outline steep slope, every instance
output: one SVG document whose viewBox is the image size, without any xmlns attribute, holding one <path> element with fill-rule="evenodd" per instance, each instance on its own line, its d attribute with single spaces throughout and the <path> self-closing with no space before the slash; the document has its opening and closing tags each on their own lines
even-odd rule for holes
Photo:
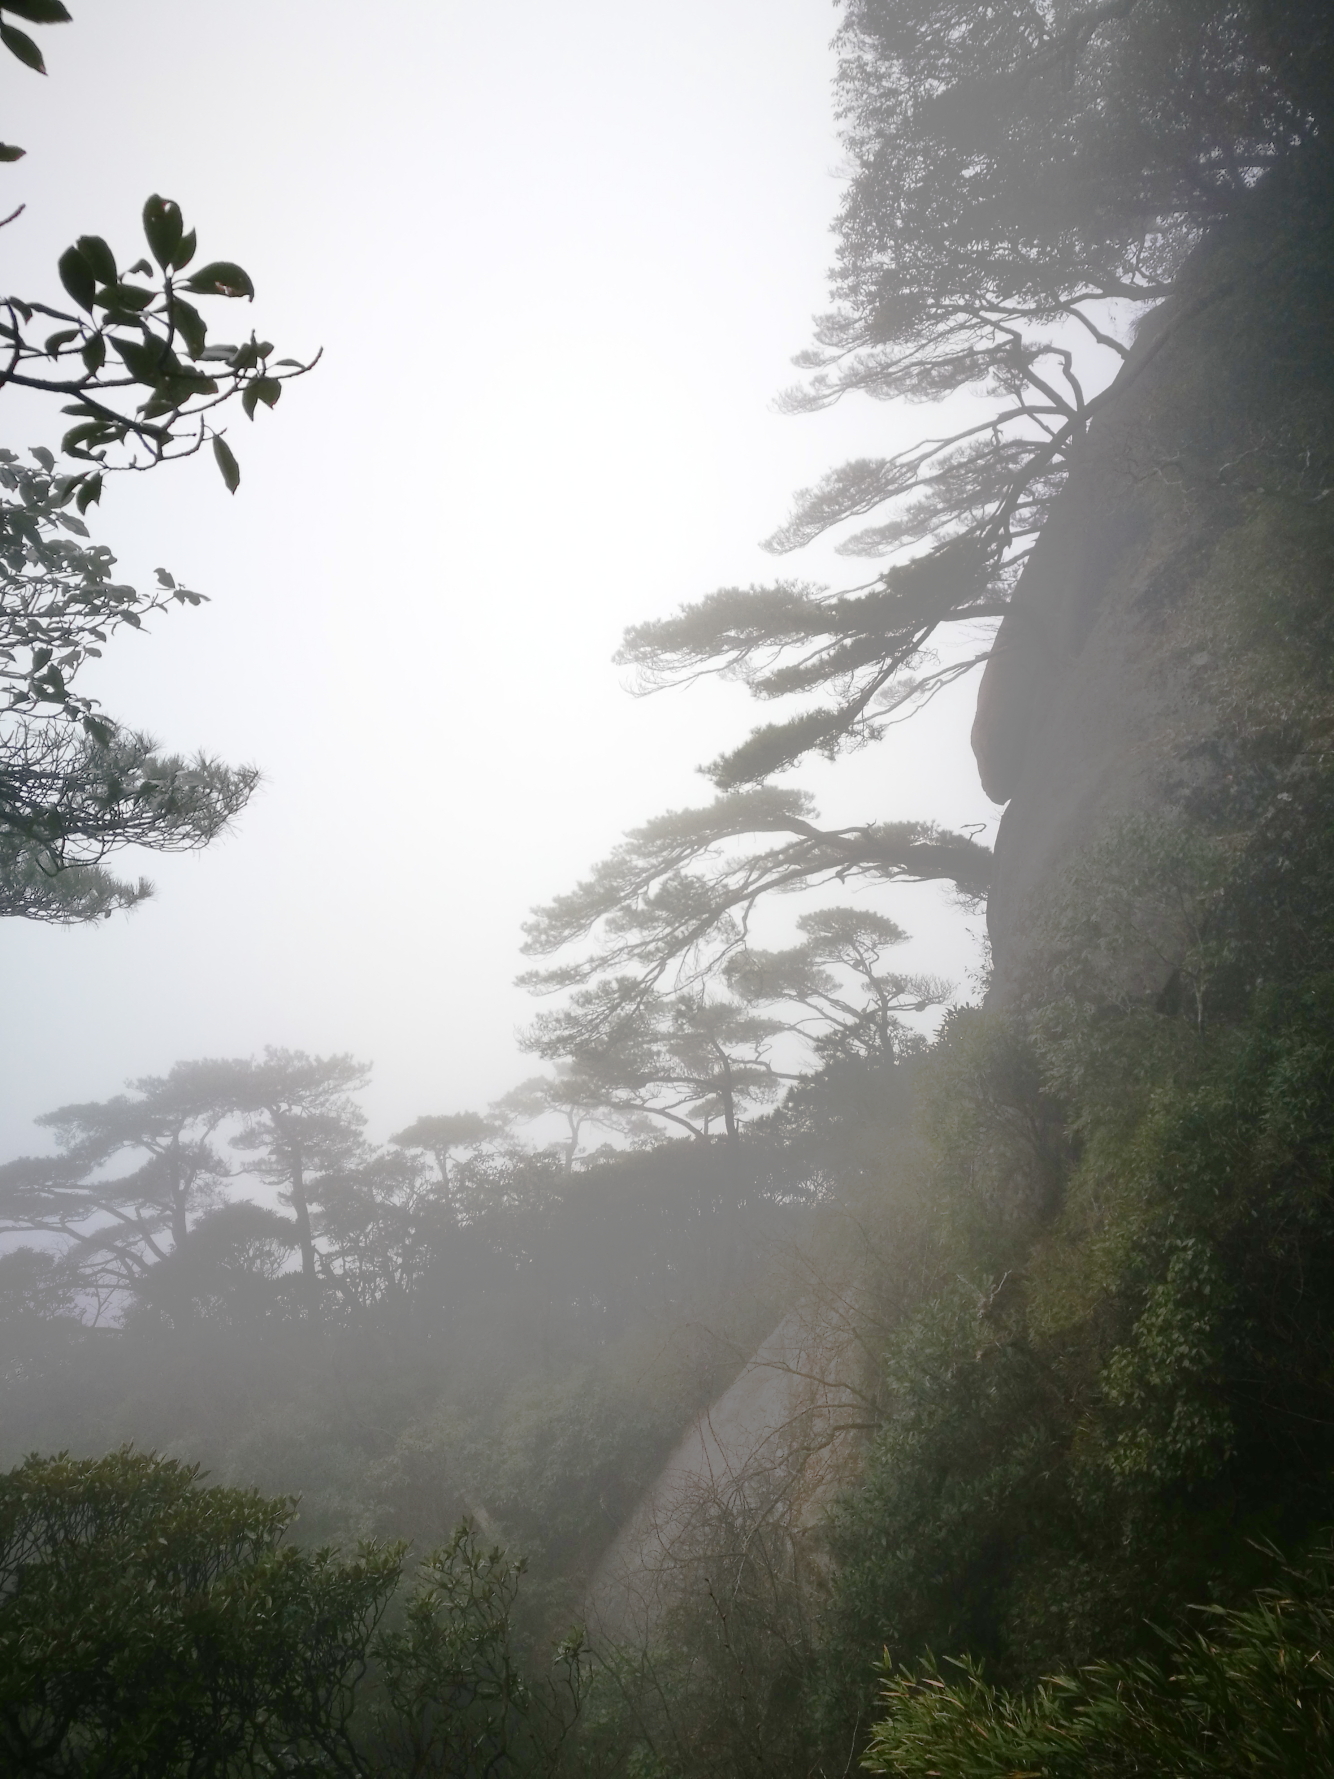
<svg viewBox="0 0 1334 1779">
<path fill-rule="evenodd" d="M 1103 1549 L 1075 1500 L 1081 1420 L 1113 1398 L 1117 1341 L 1151 1340 L 1152 1279 L 1164 1305 L 1189 1289 L 1171 1243 L 1181 1240 L 1173 1159 L 1158 1146 L 1200 1080 L 1232 1080 L 1227 1024 L 1258 1033 L 1246 1055 L 1319 1041 L 1247 1010 L 1269 966 L 1255 960 L 1266 924 L 1287 953 L 1309 910 L 1323 933 L 1319 858 L 1334 709 L 1334 182 L 1322 153 L 1256 189 L 1249 209 L 1197 254 L 1178 295 L 1149 317 L 1021 580 L 981 686 L 973 740 L 985 789 L 1006 804 L 988 913 L 996 973 L 975 1037 L 960 1028 L 931 1062 L 952 1136 L 920 1165 L 922 1206 L 895 1213 L 898 1245 L 881 1270 L 926 1332 L 901 1367 L 911 1385 L 880 1384 L 893 1419 L 896 1387 L 919 1391 L 925 1422 L 887 1426 L 841 1552 L 853 1578 L 867 1551 L 885 1544 L 846 1623 L 848 1655 L 889 1635 L 884 1610 L 956 1639 L 1027 1651 L 1032 1660 L 1086 1658 L 1097 1635 L 1131 1635 L 1143 1574 Z M 801 1319 L 802 1362 L 787 1359 L 795 1322 L 778 1329 L 727 1394 L 685 1437 L 600 1571 L 594 1607 L 610 1629 L 643 1634 L 688 1577 L 736 1543 L 738 1510 L 778 1511 L 807 1544 L 821 1508 L 853 1475 L 867 1447 L 819 1437 L 837 1413 L 839 1367 L 811 1357 L 848 1341 L 813 1309 Z M 1251 1146 L 1266 1114 L 1262 1073 L 1227 1087 L 1230 1159 L 1191 1149 L 1206 1179 L 1194 1242 L 1241 1300 L 1270 1288 L 1245 1269 L 1263 1251 L 1229 1247 L 1233 1202 L 1260 1226 L 1290 1190 L 1287 1163 Z M 1006 1499 L 1040 1495 L 1050 1477 L 1070 1546 L 1058 1561 L 1100 1574 L 1087 1625 L 1024 1594 L 1050 1556 L 1039 1533 L 1009 1525 Z M 1225 1386 L 1174 1373 L 1170 1363 L 1155 1414 L 1198 1413 L 1201 1425 L 1249 1424 Z M 1190 1489 L 1236 1491 L 1226 1445 L 1193 1447 Z M 1220 1048 L 1203 1045 L 1203 1013 L 1181 1019 L 1183 971 L 1200 997 L 1210 971 Z M 978 1467 L 977 1500 L 939 1529 L 914 1490 L 968 1493 Z M 922 1513 L 922 1526 L 903 1537 L 928 1579 L 909 1580 L 885 1517 Z M 958 1597 L 977 1592 L 977 1624 L 951 1618 L 942 1575 L 959 1564 Z M 1187 956 L 1211 907 L 1225 912 L 1207 969 Z M 1324 1265 L 1275 1232 L 1266 1267 Z M 1061 998 L 1085 1011 L 1033 1047 L 1032 1033 Z M 940 1453 L 925 1429 L 937 1413 L 967 1429 Z M 1300 828 L 1312 865 L 1291 873 L 1284 851 Z M 1291 1377 L 1306 1376 L 1322 1337 L 1312 1324 Z M 1063 1110 L 1042 1086 L 1064 1069 L 1071 1087 Z M 1031 1418 L 1037 1458 L 1008 1449 Z M 1254 1449 L 1278 1449 L 1278 1427 L 1265 1422 Z M 1131 1463 L 1107 1433 L 1108 1473 Z M 1296 1525 L 1313 1509 L 1300 1487 L 1289 1510 Z M 884 1306 L 863 1347 L 884 1349 Z M 1283 905 L 1283 884 L 1305 874 L 1297 904 Z M 1315 1158 L 1322 1138 L 1293 1122 Z M 1145 1116 L 1134 1138 L 1112 1127 Z M 902 1190 L 885 1167 L 886 1203 Z"/>
<path fill-rule="evenodd" d="M 1288 530 L 1326 498 L 1319 468 L 1329 455 L 1328 401 L 1334 386 L 1330 172 L 1323 153 L 1255 190 L 1250 209 L 1199 252 L 1177 295 L 1148 317 L 1119 379 L 1117 398 L 1089 431 L 1083 453 L 1019 584 L 980 687 L 973 742 L 984 789 L 1007 808 L 1000 827 L 988 917 L 996 967 L 995 999 L 1015 999 L 1031 963 L 1037 912 L 1073 851 L 1122 815 L 1182 809 L 1227 776 L 1235 733 L 1260 711 L 1238 711 L 1232 691 L 1238 664 L 1228 653 L 1247 640 L 1217 633 L 1219 596 L 1264 546 L 1262 534 L 1276 523 Z"/>
</svg>

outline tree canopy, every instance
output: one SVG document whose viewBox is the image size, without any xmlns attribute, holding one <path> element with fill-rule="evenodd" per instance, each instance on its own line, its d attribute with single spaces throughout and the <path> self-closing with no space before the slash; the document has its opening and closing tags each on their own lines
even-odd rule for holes
<svg viewBox="0 0 1334 1779">
<path fill-rule="evenodd" d="M 1313 144 L 1334 111 L 1334 32 L 1325 7 L 1301 0 L 1115 0 L 975 7 L 944 0 L 846 0 L 839 35 L 838 99 L 850 177 L 836 226 L 835 307 L 817 321 L 815 345 L 796 360 L 808 378 L 784 399 L 794 412 L 827 407 L 850 393 L 937 408 L 941 422 L 899 454 L 845 463 L 802 494 L 768 546 L 785 554 L 855 517 L 875 519 L 838 546 L 846 555 L 900 558 L 870 584 L 837 593 L 786 580 L 769 587 L 727 588 L 628 632 L 620 655 L 652 687 L 715 672 L 741 677 L 762 701 L 820 693 L 824 701 L 757 731 L 706 769 L 721 789 L 759 782 L 815 751 L 831 756 L 875 738 L 908 707 L 986 657 L 978 641 L 935 658 L 952 625 L 968 633 L 998 617 L 1089 426 L 1161 346 L 1162 334 L 1131 356 L 1135 319 L 1173 294 L 1183 267 L 1209 230 L 1245 204 L 1258 183 Z M 965 393 L 979 399 L 965 411 L 947 404 Z"/>
<path fill-rule="evenodd" d="M 562 1009 L 539 1017 L 525 1039 L 525 1046 L 548 1060 L 569 1059 L 566 1091 L 579 1090 L 593 1104 L 614 1112 L 660 1119 L 695 1136 L 707 1137 L 714 1122 L 735 1142 L 744 1106 L 772 1101 L 791 1074 L 780 1069 L 771 1057 L 772 1042 L 782 1025 L 736 998 L 700 991 L 645 997 L 626 992 L 626 986 L 614 979 L 576 992 Z"/>
<path fill-rule="evenodd" d="M 254 1165 L 261 1178 L 278 1189 L 281 1200 L 292 1209 L 306 1290 L 313 1291 L 319 1273 L 313 1212 L 323 1198 L 321 1180 L 336 1180 L 342 1171 L 363 1160 L 365 1115 L 349 1096 L 368 1082 L 369 1067 L 346 1055 L 319 1057 L 269 1046 L 261 1059 L 239 1059 L 219 1067 L 225 1078 L 223 1105 L 240 1115 L 243 1123 L 232 1144 L 255 1157 Z"/>
<path fill-rule="evenodd" d="M 198 1467 L 125 1450 L 98 1459 L 32 1458 L 0 1479 L 0 1749 L 12 1771 L 43 1774 L 188 1772 L 209 1779 L 280 1772 L 376 1775 L 548 1773 L 583 1700 L 578 1640 L 561 1647 L 552 1677 L 532 1682 L 520 1672 L 512 1623 L 523 1564 L 484 1544 L 466 1524 L 422 1562 L 397 1623 L 386 1622 L 387 1607 L 405 1575 L 405 1546 L 363 1542 L 347 1554 L 285 1542 L 298 1503 L 245 1490 L 201 1485 Z"/>
<path fill-rule="evenodd" d="M 968 899 L 983 896 L 989 880 L 990 852 L 969 836 L 940 830 L 932 824 L 908 822 L 821 828 L 813 802 L 806 793 L 766 786 L 719 796 L 710 806 L 666 813 L 633 832 L 583 884 L 536 911 L 525 929 L 528 954 L 547 957 L 583 941 L 592 941 L 584 955 L 529 972 L 519 980 L 543 994 L 615 977 L 619 1007 L 667 982 L 678 988 L 705 980 L 744 942 L 755 903 L 766 894 L 858 880 L 909 882 L 947 879 Z M 777 835 L 778 843 L 754 848 L 744 844 L 756 835 Z"/>
<path fill-rule="evenodd" d="M 227 1126 L 231 1147 L 250 1158 L 249 1167 L 292 1212 L 286 1247 L 300 1250 L 304 1300 L 314 1302 L 323 1258 L 317 1244 L 322 1209 L 336 1202 L 342 1227 L 363 1230 L 377 1217 L 395 1219 L 422 1196 L 424 1183 L 407 1156 L 373 1155 L 362 1138 L 365 1117 L 350 1095 L 366 1085 L 370 1069 L 346 1056 L 318 1057 L 270 1046 L 261 1058 L 203 1059 L 179 1063 L 165 1076 L 132 1080 L 131 1091 L 108 1100 L 62 1106 L 36 1120 L 56 1136 L 59 1153 L 50 1157 L 22 1157 L 0 1167 L 0 1231 L 38 1233 L 64 1241 L 67 1267 L 85 1289 L 110 1302 L 142 1286 L 149 1273 L 171 1259 L 170 1286 L 175 1291 L 197 1231 L 224 1207 L 220 1188 L 233 1172 L 216 1148 L 215 1133 Z M 248 1236 L 230 1224 L 211 1226 L 209 1241 L 216 1251 L 226 1229 L 237 1239 L 272 1241 L 273 1224 L 256 1225 Z M 129 1157 L 128 1172 L 107 1173 L 108 1165 Z"/>
<path fill-rule="evenodd" d="M 449 1155 L 454 1149 L 471 1147 L 496 1134 L 497 1127 L 493 1121 L 473 1112 L 450 1114 L 424 1115 L 390 1137 L 390 1142 L 402 1148 L 427 1152 L 432 1155 L 439 1171 L 441 1185 L 447 1189 L 449 1180 Z"/>
<path fill-rule="evenodd" d="M 765 1006 L 781 1017 L 784 1028 L 805 1039 L 821 1062 L 847 1057 L 894 1060 L 919 1042 L 900 1016 L 906 1012 L 922 1012 L 947 1000 L 952 986 L 933 977 L 880 970 L 885 951 L 904 942 L 908 936 L 895 922 L 874 911 L 843 906 L 810 911 L 797 919 L 800 942 L 777 952 L 745 948 L 730 955 L 722 971 L 730 989 L 748 1004 Z"/>
<path fill-rule="evenodd" d="M 988 659 L 992 633 L 1088 431 L 1194 312 L 1190 301 L 1174 301 L 1186 265 L 1210 232 L 1315 154 L 1334 111 L 1334 31 L 1326 8 L 1297 0 L 1039 0 L 980 7 L 943 0 L 844 0 L 837 95 L 850 176 L 835 227 L 834 307 L 817 321 L 815 345 L 797 359 L 807 378 L 783 399 L 792 412 L 826 408 L 851 393 L 932 408 L 937 419 L 917 442 L 892 456 L 848 462 L 802 493 L 767 547 L 783 555 L 858 517 L 873 520 L 837 545 L 847 555 L 891 558 L 875 579 L 838 591 L 787 578 L 768 586 L 728 587 L 626 631 L 618 657 L 647 692 L 713 674 L 739 680 L 782 714 L 701 768 L 721 795 L 707 808 L 670 812 L 634 831 L 578 888 L 538 909 L 527 930 L 530 954 L 571 958 L 521 978 L 540 991 L 617 980 L 622 1002 L 667 980 L 701 981 L 741 943 L 758 897 L 827 882 L 945 880 L 969 898 L 986 893 L 988 853 L 970 838 L 905 820 L 823 829 L 808 798 L 768 782 L 814 754 L 830 759 L 874 741 L 934 694 Z M 1137 338 L 1137 323 L 1154 307 L 1163 313 Z"/>
</svg>

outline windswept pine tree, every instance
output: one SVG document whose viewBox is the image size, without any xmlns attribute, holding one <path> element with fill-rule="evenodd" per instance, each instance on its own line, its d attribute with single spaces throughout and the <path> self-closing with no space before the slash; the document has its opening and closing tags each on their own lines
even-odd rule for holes
<svg viewBox="0 0 1334 1779">
<path fill-rule="evenodd" d="M 1318 211 L 1334 103 L 1334 28 L 1323 5 L 1163 0 L 973 7 L 927 0 L 850 0 L 841 11 L 837 99 L 851 176 L 837 221 L 831 307 L 798 362 L 806 378 L 784 401 L 796 413 L 856 396 L 923 407 L 933 419 L 916 444 L 892 456 L 848 462 L 803 493 L 768 547 L 783 555 L 854 521 L 873 521 L 843 536 L 841 553 L 891 560 L 871 581 L 835 591 L 796 580 L 722 589 L 627 631 L 618 657 L 648 691 L 721 674 L 783 712 L 702 768 L 721 794 L 711 807 L 670 812 L 638 829 L 576 889 L 535 912 L 527 949 L 564 960 L 526 979 L 543 992 L 600 978 L 648 985 L 675 973 L 690 981 L 719 967 L 758 897 L 810 884 L 939 880 L 974 898 L 988 888 L 986 849 L 919 819 L 825 829 L 805 795 L 769 782 L 812 756 L 831 758 L 873 742 L 935 692 L 985 662 L 1022 570 L 1089 435 L 1134 390 L 1148 368 L 1227 291 L 1191 287 L 1189 275 L 1222 229 L 1278 198 Z"/>
<path fill-rule="evenodd" d="M 1320 4 L 1214 4 L 1175 0 L 958 7 L 935 0 L 849 0 L 839 30 L 838 102 L 851 175 L 836 225 L 835 306 L 816 323 L 816 344 L 797 359 L 808 378 L 785 398 L 792 411 L 818 410 L 853 394 L 922 406 L 942 416 L 940 425 L 897 456 L 848 462 L 801 495 L 768 546 L 783 555 L 854 519 L 876 519 L 838 545 L 845 555 L 896 558 L 872 583 L 834 594 L 796 583 L 722 591 L 628 632 L 619 657 L 655 686 L 716 672 L 743 679 L 761 700 L 821 694 L 829 701 L 761 729 L 706 769 L 721 789 L 759 783 L 815 751 L 831 756 L 872 739 L 903 709 L 985 658 L 986 649 L 951 640 L 997 618 L 1091 424 L 1122 397 L 1193 311 L 1171 303 L 1185 267 L 1219 226 L 1249 207 L 1264 181 L 1304 179 L 1334 118 L 1334 26 Z M 1133 345 L 1144 314 L 1165 304 L 1162 322 Z M 950 397 L 982 397 L 952 426 Z"/>
</svg>

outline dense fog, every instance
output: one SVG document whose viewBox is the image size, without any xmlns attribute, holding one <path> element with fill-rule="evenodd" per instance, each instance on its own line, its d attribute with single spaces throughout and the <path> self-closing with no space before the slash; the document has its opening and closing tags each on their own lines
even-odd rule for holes
<svg viewBox="0 0 1334 1779">
<path fill-rule="evenodd" d="M 48 80 L 6 71 L 11 136 L 30 151 L 6 176 L 28 209 L 6 238 L 12 277 L 35 290 L 69 241 L 90 228 L 129 244 L 150 190 L 178 198 L 214 252 L 240 258 L 258 288 L 254 317 L 286 353 L 326 352 L 320 368 L 237 440 L 245 481 L 229 502 L 210 464 L 120 482 L 98 528 L 133 579 L 163 564 L 212 603 L 154 621 L 89 671 L 99 697 L 168 743 L 259 764 L 265 783 L 231 838 L 203 858 L 140 862 L 162 893 L 136 917 L 93 932 L 11 932 L 11 989 L 30 1009 L 0 1109 L 7 1150 L 30 1148 L 34 1115 L 65 1098 L 103 1097 L 184 1057 L 283 1045 L 373 1057 L 372 1107 L 382 1134 L 427 1108 L 456 1109 L 499 1097 L 527 1068 L 513 1041 L 532 1005 L 513 985 L 520 921 L 656 808 L 697 801 L 696 768 L 745 720 L 735 687 L 637 702 L 610 659 L 623 627 L 724 582 L 773 578 L 761 540 L 832 459 L 884 443 L 884 417 L 853 409 L 794 421 L 772 408 L 823 295 L 840 156 L 829 101 L 829 20 L 820 5 L 691 6 L 671 17 L 601 5 L 484 10 L 410 4 L 375 22 L 354 8 L 305 5 L 181 8 L 163 0 L 116 0 L 50 36 Z M 929 796 L 906 784 L 894 812 L 990 820 L 967 755 L 965 714 L 819 788 L 855 821 L 883 815 L 883 775 L 928 775 Z M 925 969 L 957 971 L 971 941 L 940 897 L 906 919 Z M 60 423 L 10 389 L 12 444 L 54 442 Z M 847 567 L 820 548 L 804 555 L 800 576 L 843 582 Z M 114 155 L 102 136 L 107 79 L 121 96 Z M 242 78 L 219 45 L 255 43 Z"/>
<path fill-rule="evenodd" d="M 1121 0 L 955 9 L 941 0 L 467 7 L 0 0 L 9 294 L 0 305 L 0 874 L 9 1036 L 0 1119 L 0 1769 L 18 1774 L 646 1779 L 1334 1774 L 1334 1154 L 1333 508 L 1334 22 L 1308 0 Z"/>
</svg>

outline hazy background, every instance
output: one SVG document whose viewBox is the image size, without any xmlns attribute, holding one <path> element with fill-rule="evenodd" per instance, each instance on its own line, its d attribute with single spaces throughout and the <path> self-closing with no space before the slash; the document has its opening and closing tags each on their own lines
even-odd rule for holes
<svg viewBox="0 0 1334 1779">
<path fill-rule="evenodd" d="M 230 425 L 244 480 L 234 501 L 204 460 L 113 483 L 93 527 L 135 579 L 161 563 L 214 600 L 119 641 L 94 688 L 112 713 L 172 745 L 260 763 L 267 781 L 233 836 L 195 859 L 120 859 L 157 880 L 158 900 L 96 929 L 56 930 L 8 920 L 0 931 L 8 1005 L 0 1157 L 40 1143 L 28 1121 L 57 1102 L 101 1097 L 184 1056 L 249 1053 L 270 1042 L 373 1059 L 373 1135 L 418 1114 L 484 1104 L 534 1068 L 514 1042 L 534 1003 L 511 985 L 525 910 L 571 884 L 629 825 L 713 793 L 693 771 L 760 714 L 735 685 L 634 700 L 609 660 L 624 626 L 723 584 L 790 576 L 849 585 L 869 572 L 818 547 L 780 564 L 757 547 L 801 487 L 845 456 L 886 451 L 924 419 L 865 404 L 796 420 L 771 409 L 824 297 L 839 160 L 830 98 L 832 10 L 823 0 L 680 0 L 671 8 L 596 0 L 516 0 L 505 7 L 447 0 L 71 0 L 74 25 L 39 31 L 51 78 L 3 63 L 3 136 L 30 150 L 0 181 L 29 211 L 0 236 L 13 289 L 58 298 L 54 258 L 80 232 L 104 233 L 124 264 L 142 252 L 137 211 L 150 190 L 178 199 L 206 258 L 239 258 L 258 286 L 255 307 L 207 304 L 215 339 L 261 335 L 324 363 L 257 422 Z M 993 820 L 966 749 L 974 678 L 877 749 L 797 776 L 837 819 Z M 962 979 L 977 959 L 969 923 L 929 887 L 879 898 L 917 937 L 905 961 Z M 5 394 L 4 443 L 55 442 L 56 418 Z"/>
</svg>

